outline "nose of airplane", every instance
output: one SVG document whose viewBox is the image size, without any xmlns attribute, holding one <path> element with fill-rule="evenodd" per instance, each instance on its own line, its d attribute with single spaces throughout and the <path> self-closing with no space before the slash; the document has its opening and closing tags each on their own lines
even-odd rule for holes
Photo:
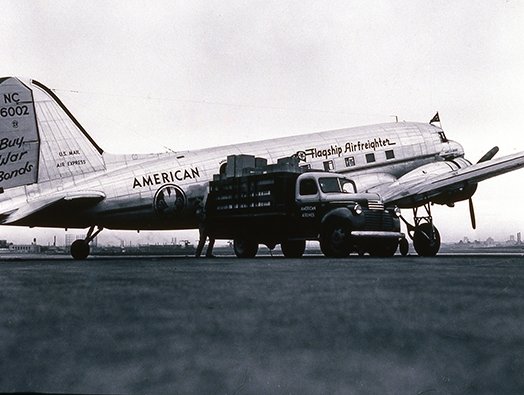
<svg viewBox="0 0 524 395">
<path fill-rule="evenodd" d="M 462 146 L 462 145 L 457 142 L 452 140 L 448 140 L 448 141 L 442 144 L 442 149 L 440 155 L 444 158 L 450 158 L 463 157 L 464 155 L 464 150 Z"/>
</svg>

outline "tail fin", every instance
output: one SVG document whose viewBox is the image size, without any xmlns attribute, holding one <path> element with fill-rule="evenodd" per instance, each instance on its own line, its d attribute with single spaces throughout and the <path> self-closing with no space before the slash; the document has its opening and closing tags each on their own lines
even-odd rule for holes
<svg viewBox="0 0 524 395">
<path fill-rule="evenodd" d="M 77 176 L 105 169 L 103 151 L 94 141 L 51 90 L 35 80 L 21 80 L 14 77 L 0 78 L 0 190 L 39 182 L 43 182 Z"/>
</svg>

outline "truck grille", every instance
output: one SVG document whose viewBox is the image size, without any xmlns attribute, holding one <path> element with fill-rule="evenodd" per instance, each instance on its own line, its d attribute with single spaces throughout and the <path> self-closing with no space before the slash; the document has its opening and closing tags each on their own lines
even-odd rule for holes
<svg viewBox="0 0 524 395">
<path fill-rule="evenodd" d="M 368 202 L 368 206 L 370 210 L 384 210 L 384 204 L 381 202 L 377 200 L 369 200 Z"/>
<path fill-rule="evenodd" d="M 365 210 L 365 230 L 381 231 L 385 231 L 394 230 L 394 222 L 392 216 L 386 211 Z"/>
</svg>

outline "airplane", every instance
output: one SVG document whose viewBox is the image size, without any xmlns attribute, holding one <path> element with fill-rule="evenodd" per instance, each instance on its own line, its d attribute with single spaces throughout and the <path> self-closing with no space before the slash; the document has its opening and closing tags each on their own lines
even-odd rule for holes
<svg viewBox="0 0 524 395">
<path fill-rule="evenodd" d="M 417 253 L 422 256 L 435 256 L 440 248 L 440 235 L 433 221 L 431 204 L 452 205 L 457 201 L 468 200 L 473 229 L 476 225 L 472 197 L 480 181 L 524 167 L 524 152 L 493 159 L 499 148 L 494 147 L 474 164 L 465 159 L 463 147 L 457 142 L 448 139 L 443 129 L 435 124 L 440 122 L 438 114 L 428 123 L 414 122 L 398 122 L 348 128 L 268 140 L 195 150 L 148 154 L 111 154 L 104 151 L 81 125 L 52 90 L 36 80 L 13 77 L 0 78 L 0 224 L 34 227 L 73 228 L 87 229 L 86 238 L 72 242 L 71 253 L 74 259 L 86 259 L 90 251 L 89 243 L 104 229 L 138 230 L 198 229 L 197 211 L 208 190 L 208 183 L 217 172 L 224 171 L 227 155 L 249 154 L 267 158 L 270 163 L 276 163 L 279 158 L 294 156 L 304 169 L 319 169 L 345 174 L 353 180 L 361 191 L 378 193 L 385 202 L 413 212 L 413 223 L 402 217 Z M 408 246 L 400 244 L 401 253 L 407 253 Z"/>
</svg>

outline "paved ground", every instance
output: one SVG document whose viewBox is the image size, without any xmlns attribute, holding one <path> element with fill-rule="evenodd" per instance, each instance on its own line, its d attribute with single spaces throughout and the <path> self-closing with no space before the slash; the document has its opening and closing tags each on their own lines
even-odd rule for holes
<svg viewBox="0 0 524 395">
<path fill-rule="evenodd" d="M 0 263 L 0 392 L 23 391 L 94 393 L 295 393 L 386 394 L 524 394 L 524 263 L 522 257 L 482 256 L 455 256 L 430 259 L 396 257 L 392 259 L 357 258 L 346 261 L 311 258 L 296 260 L 265 258 L 250 260 L 220 258 L 210 261 L 185 258 L 165 259 L 92 259 L 85 263 L 39 260 Z"/>
</svg>

